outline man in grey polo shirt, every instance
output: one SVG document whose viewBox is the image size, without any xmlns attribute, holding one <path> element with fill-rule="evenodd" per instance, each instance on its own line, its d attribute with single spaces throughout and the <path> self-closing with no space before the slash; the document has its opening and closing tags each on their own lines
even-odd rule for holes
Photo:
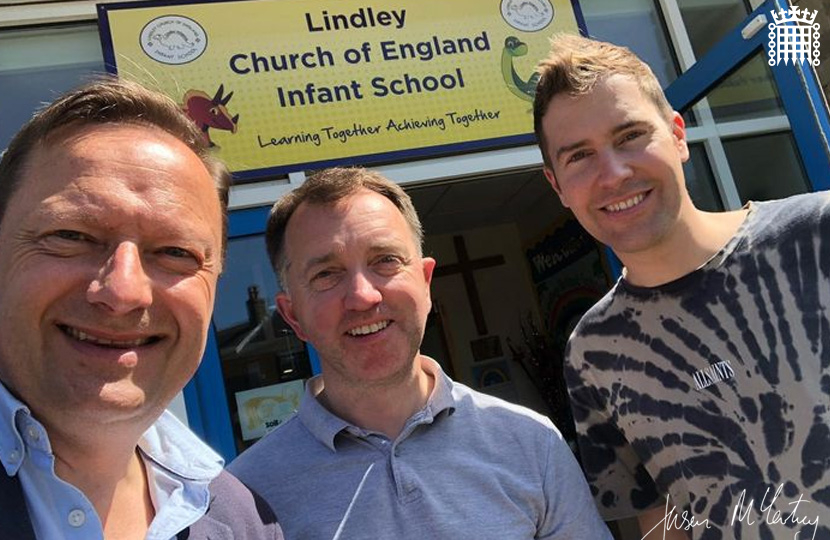
<svg viewBox="0 0 830 540">
<path fill-rule="evenodd" d="M 429 285 L 436 262 L 421 253 L 422 228 L 409 198 L 396 184 L 364 169 L 330 169 L 317 174 L 276 203 L 268 222 L 267 239 L 269 254 L 284 289 L 276 298 L 280 313 L 302 339 L 312 344 L 319 353 L 323 374 L 310 380 L 298 413 L 238 458 L 229 469 L 263 496 L 273 507 L 289 539 L 531 539 L 606 539 L 611 537 L 595 508 L 581 472 L 567 445 L 548 419 L 529 410 L 474 391 L 449 379 L 435 361 L 418 353 L 431 303 Z"/>
</svg>

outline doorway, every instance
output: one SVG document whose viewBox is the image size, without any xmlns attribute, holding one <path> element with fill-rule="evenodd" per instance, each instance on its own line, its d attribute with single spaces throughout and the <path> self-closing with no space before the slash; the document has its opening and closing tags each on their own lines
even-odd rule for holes
<svg viewBox="0 0 830 540">
<path fill-rule="evenodd" d="M 560 203 L 538 167 L 533 169 L 406 187 L 424 226 L 424 253 L 438 261 L 432 283 L 433 306 L 421 351 L 437 360 L 455 380 L 480 391 L 520 404 L 550 417 L 570 443 L 574 435 L 562 373 L 566 341 L 577 321 L 608 289 L 611 279 L 603 248 L 592 239 Z"/>
</svg>

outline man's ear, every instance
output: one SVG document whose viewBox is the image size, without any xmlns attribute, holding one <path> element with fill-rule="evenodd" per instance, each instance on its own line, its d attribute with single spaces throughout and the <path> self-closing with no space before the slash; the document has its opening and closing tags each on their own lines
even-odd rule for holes
<svg viewBox="0 0 830 540">
<path fill-rule="evenodd" d="M 569 207 L 565 196 L 560 186 L 555 177 L 553 170 L 546 166 L 543 169 L 544 174 L 546 179 L 558 196 L 563 206 L 567 208 Z"/>
<path fill-rule="evenodd" d="M 675 137 L 676 146 L 681 157 L 681 161 L 685 163 L 690 157 L 688 146 L 686 139 L 685 122 L 681 114 L 675 111 L 673 111 L 671 126 L 673 136 Z"/>
<path fill-rule="evenodd" d="M 433 275 L 436 264 L 437 264 L 435 259 L 431 257 L 423 257 L 422 260 L 424 277 L 426 285 L 429 289 Z"/>
<path fill-rule="evenodd" d="M 431 282 L 437 262 L 433 257 L 422 257 L 422 267 L 426 290 L 426 296 L 429 302 L 430 311 L 432 307 L 431 288 Z"/>
<path fill-rule="evenodd" d="M 289 294 L 284 291 L 282 291 L 276 294 L 275 300 L 277 309 L 285 321 L 293 330 L 299 339 L 307 342 L 307 337 L 301 327 L 299 322 L 296 317 L 293 308 L 293 303 Z"/>
</svg>

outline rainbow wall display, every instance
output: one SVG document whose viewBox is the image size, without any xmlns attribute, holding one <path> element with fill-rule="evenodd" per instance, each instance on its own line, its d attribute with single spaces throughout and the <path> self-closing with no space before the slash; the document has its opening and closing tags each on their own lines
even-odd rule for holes
<svg viewBox="0 0 830 540">
<path fill-rule="evenodd" d="M 200 123 L 221 156 L 242 179 L 342 163 L 386 161 L 532 142 L 532 97 L 535 63 L 548 52 L 548 37 L 558 31 L 578 32 L 577 14 L 570 0 L 405 0 L 395 2 L 338 0 L 250 0 L 201 3 L 119 3 L 98 5 L 102 39 L 108 68 L 122 76 L 140 81 L 173 97 Z"/>
</svg>

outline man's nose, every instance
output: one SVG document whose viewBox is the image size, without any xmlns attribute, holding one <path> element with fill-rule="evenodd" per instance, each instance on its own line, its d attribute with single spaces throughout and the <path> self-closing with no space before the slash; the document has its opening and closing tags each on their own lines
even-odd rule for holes
<svg viewBox="0 0 830 540">
<path fill-rule="evenodd" d="M 373 281 L 371 276 L 366 275 L 365 271 L 358 271 L 353 273 L 348 281 L 345 302 L 346 309 L 360 311 L 371 309 L 382 301 L 382 295 L 380 291 Z"/>
<path fill-rule="evenodd" d="M 87 298 L 90 303 L 106 306 L 115 314 L 125 314 L 137 309 L 143 309 L 149 307 L 152 303 L 152 283 L 143 266 L 140 249 L 137 245 L 131 242 L 122 242 L 116 246 L 98 273 L 97 277 L 90 283 L 87 294 Z"/>
<path fill-rule="evenodd" d="M 600 181 L 609 184 L 615 184 L 632 176 L 633 170 L 626 157 L 614 149 L 609 149 L 599 153 L 598 169 Z"/>
</svg>

